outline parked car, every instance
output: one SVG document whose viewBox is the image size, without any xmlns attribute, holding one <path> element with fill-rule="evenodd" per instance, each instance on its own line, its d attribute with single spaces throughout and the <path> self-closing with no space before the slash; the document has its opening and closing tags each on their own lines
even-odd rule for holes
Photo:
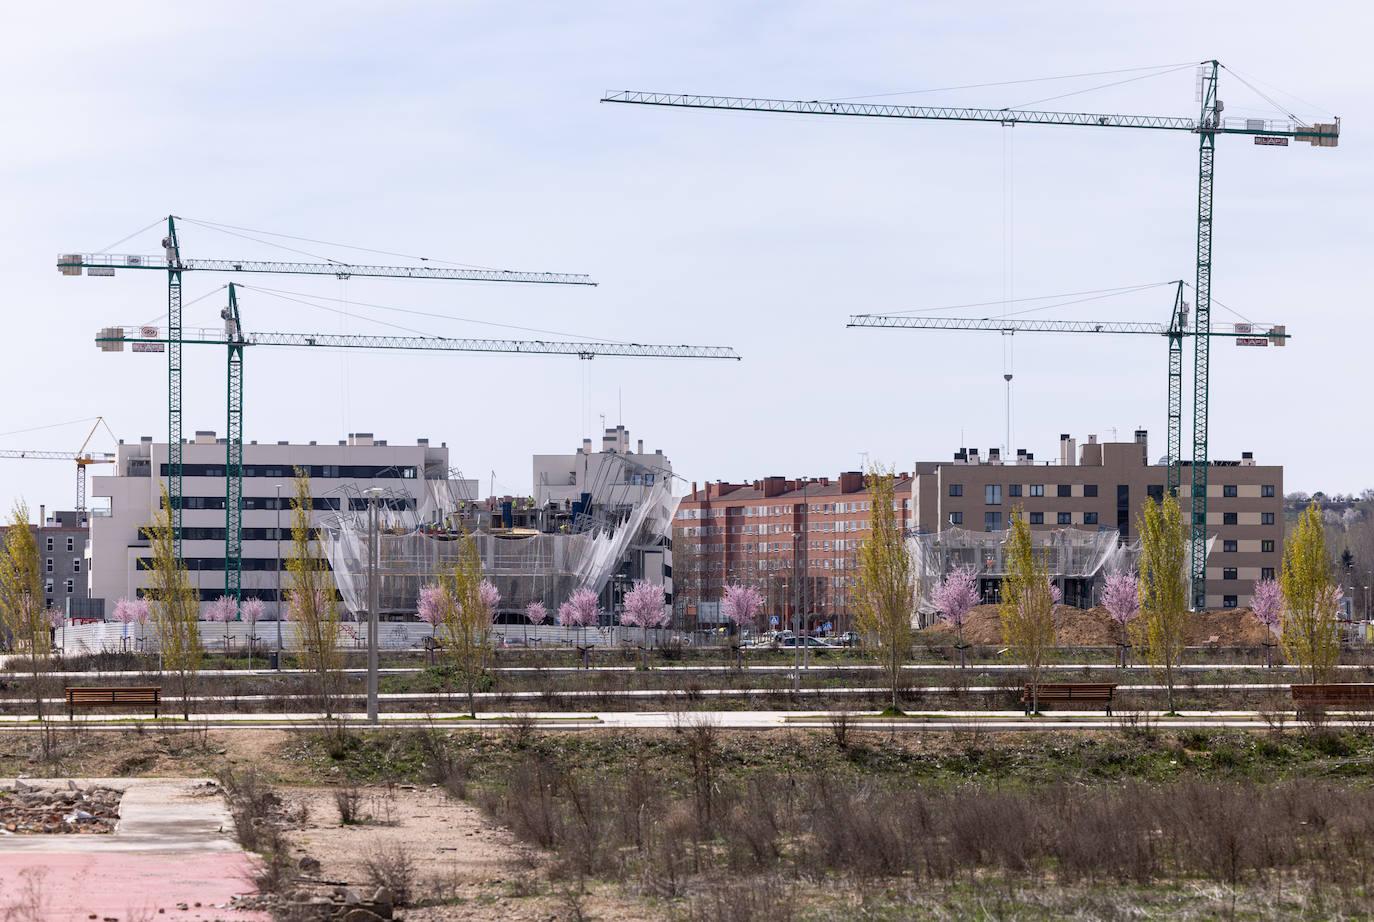
<svg viewBox="0 0 1374 922">
<path fill-rule="evenodd" d="M 786 648 L 793 648 L 801 646 L 818 651 L 840 649 L 837 645 L 824 641 L 814 637 L 807 637 L 801 638 L 800 644 L 796 637 L 788 637 L 779 641 L 779 646 Z"/>
</svg>

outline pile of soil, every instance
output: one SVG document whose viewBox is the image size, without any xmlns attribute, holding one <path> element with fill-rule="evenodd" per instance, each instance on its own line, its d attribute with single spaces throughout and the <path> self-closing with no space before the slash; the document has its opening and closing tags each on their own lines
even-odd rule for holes
<svg viewBox="0 0 1374 922">
<path fill-rule="evenodd" d="M 1197 645 L 1213 642 L 1223 646 L 1258 646 L 1271 637 L 1268 630 L 1248 608 L 1200 611 L 1189 616 L 1188 644 Z M 1120 640 L 1120 630 L 1104 608 L 1080 609 L 1061 605 L 1055 607 L 1054 618 L 1056 641 L 1058 646 L 1111 646 Z M 965 619 L 963 634 L 965 643 L 980 645 L 997 645 L 1003 642 L 999 605 L 981 605 L 971 610 Z M 954 643 L 955 631 L 952 625 L 942 622 L 918 633 L 930 645 L 945 645 Z"/>
</svg>

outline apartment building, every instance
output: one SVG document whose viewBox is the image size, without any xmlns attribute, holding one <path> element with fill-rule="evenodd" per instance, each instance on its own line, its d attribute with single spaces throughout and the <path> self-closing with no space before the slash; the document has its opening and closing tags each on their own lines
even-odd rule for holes
<svg viewBox="0 0 1374 922">
<path fill-rule="evenodd" d="M 448 495 L 456 482 L 465 496 L 475 495 L 475 481 L 450 482 L 448 446 L 433 447 L 424 438 L 411 445 L 392 445 L 367 433 L 355 433 L 335 444 L 249 443 L 243 445 L 242 596 L 265 600 L 269 615 L 275 611 L 279 586 L 286 583 L 284 558 L 290 555 L 291 503 L 296 469 L 307 472 L 311 482 L 313 525 L 339 511 L 366 509 L 364 490 L 381 487 L 387 509 L 424 516 L 438 494 Z M 167 472 L 167 445 L 145 437 L 137 443 L 118 445 L 115 475 L 93 477 L 92 497 L 108 499 L 108 506 L 93 508 L 87 559 L 91 596 L 104 599 L 107 618 L 116 599 L 138 595 L 148 584 L 149 543 L 140 530 L 153 521 Z M 214 432 L 199 432 L 183 445 L 183 554 L 192 584 L 204 604 L 218 598 L 225 588 L 226 444 Z"/>
<path fill-rule="evenodd" d="M 73 618 L 102 617 L 99 599 L 92 600 L 89 595 L 86 559 L 86 547 L 88 540 L 88 513 L 84 511 L 57 511 L 49 515 L 44 506 L 39 506 L 39 522 L 29 526 L 38 550 L 40 574 L 43 581 L 45 606 Z M 1 543 L 9 526 L 0 526 Z"/>
<path fill-rule="evenodd" d="M 852 623 L 852 597 L 859 542 L 869 533 L 872 499 L 861 472 L 845 472 L 836 477 L 769 477 L 749 483 L 709 482 L 700 487 L 693 482 L 690 494 L 680 500 L 673 524 L 674 570 L 679 623 L 713 624 L 721 622 L 718 601 L 726 583 L 741 583 L 755 586 L 765 598 L 764 616 L 790 626 L 798 613 L 812 629 L 830 623 L 832 632 L 848 629 Z M 895 484 L 900 520 L 906 528 L 913 527 L 910 474 L 901 473 Z"/>
<path fill-rule="evenodd" d="M 1081 447 L 1069 434 L 1060 435 L 1058 459 L 1038 462 L 1032 454 L 1019 450 L 1015 458 L 1002 459 L 996 447 L 982 457 L 977 449 L 959 449 L 951 461 L 917 463 L 911 494 L 916 531 L 928 534 L 951 528 L 995 532 L 1007 528 L 1012 509 L 1023 508 L 1034 531 L 1059 529 L 1116 530 L 1126 542 L 1137 538 L 1137 521 L 1144 498 L 1162 499 L 1168 474 L 1164 463 L 1149 461 L 1147 431 L 1137 429 L 1131 441 L 1100 443 L 1092 434 Z M 1244 452 L 1238 461 L 1213 460 L 1208 471 L 1208 535 L 1216 539 L 1208 556 L 1206 602 L 1208 608 L 1246 607 L 1257 581 L 1275 577 L 1281 565 L 1283 534 L 1283 466 L 1257 464 L 1251 452 Z M 1184 462 L 1179 500 L 1186 505 L 1191 494 L 1189 466 Z M 1093 602 L 1090 587 L 1084 587 L 1083 605 Z"/>
</svg>

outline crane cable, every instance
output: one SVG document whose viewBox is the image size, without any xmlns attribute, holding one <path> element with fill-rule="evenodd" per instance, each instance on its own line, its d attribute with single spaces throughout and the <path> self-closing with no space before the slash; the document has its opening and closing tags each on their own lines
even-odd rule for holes
<svg viewBox="0 0 1374 922">
<path fill-rule="evenodd" d="M 871 94 L 832 98 L 819 100 L 823 102 L 839 102 L 907 95 L 915 95 L 969 89 L 995 87 L 1055 81 L 1095 76 L 1104 76 L 1148 70 L 1159 70 L 1163 68 L 1192 66 L 1193 62 L 1185 62 L 1178 64 L 1167 64 L 1124 68 L 1111 70 L 993 82 Z"/>
</svg>

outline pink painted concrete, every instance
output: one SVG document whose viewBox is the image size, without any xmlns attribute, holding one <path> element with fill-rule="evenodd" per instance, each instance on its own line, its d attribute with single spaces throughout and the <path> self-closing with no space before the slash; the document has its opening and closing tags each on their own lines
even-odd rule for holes
<svg viewBox="0 0 1374 922">
<path fill-rule="evenodd" d="M 251 879 L 254 859 L 242 851 L 198 852 L 31 851 L 5 853 L 0 843 L 0 918 L 39 919 L 49 922 L 88 922 L 93 913 L 97 920 L 116 919 L 120 922 L 214 922 L 269 922 L 267 913 L 237 911 L 227 907 L 234 894 L 256 892 Z M 29 915 L 33 893 L 37 893 L 37 914 Z M 185 902 L 187 911 L 176 908 Z"/>
</svg>

